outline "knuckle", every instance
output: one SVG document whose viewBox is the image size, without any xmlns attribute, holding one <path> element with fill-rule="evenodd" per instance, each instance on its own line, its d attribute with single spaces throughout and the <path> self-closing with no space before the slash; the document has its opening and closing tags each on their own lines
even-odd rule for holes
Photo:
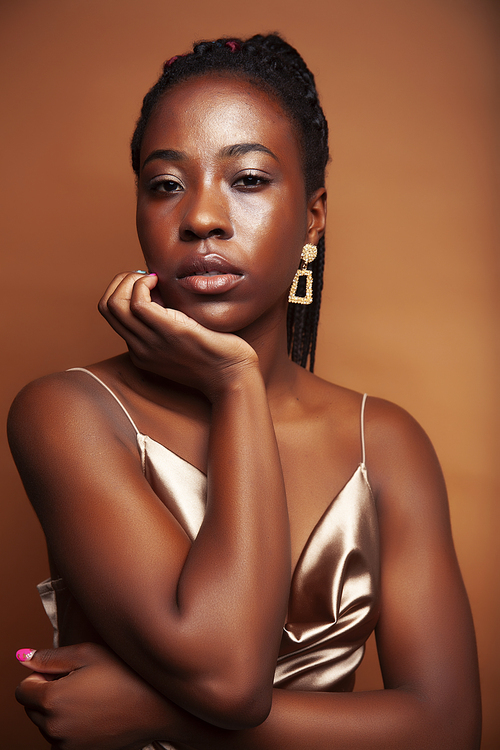
<svg viewBox="0 0 500 750">
<path fill-rule="evenodd" d="M 99 300 L 97 308 L 101 315 L 105 316 L 105 315 L 107 311 L 107 300 L 104 296 Z"/>
<path fill-rule="evenodd" d="M 129 274 L 128 272 L 121 272 L 115 276 L 112 281 L 110 287 L 116 288 Z"/>
<path fill-rule="evenodd" d="M 197 328 L 201 328 L 200 324 L 192 318 L 189 317 L 184 313 L 176 309 L 170 308 L 168 312 L 169 316 L 174 324 L 181 326 L 187 329 L 191 329 L 196 330 Z"/>
<path fill-rule="evenodd" d="M 108 298 L 104 307 L 105 310 L 109 310 L 113 313 L 115 313 L 119 310 L 120 306 L 118 301 L 114 295 L 114 294 Z"/>
<path fill-rule="evenodd" d="M 143 300 L 132 297 L 130 303 L 130 308 L 133 313 L 138 317 L 140 317 L 144 315 L 146 309 L 146 305 Z"/>
<path fill-rule="evenodd" d="M 19 703 L 23 705 L 25 701 L 25 692 L 24 688 L 23 681 L 16 687 L 15 692 L 15 698 Z"/>
</svg>

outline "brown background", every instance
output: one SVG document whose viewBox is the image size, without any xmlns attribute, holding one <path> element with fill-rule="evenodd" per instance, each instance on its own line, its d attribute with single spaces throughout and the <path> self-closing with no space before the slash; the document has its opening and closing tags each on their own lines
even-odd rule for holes
<svg viewBox="0 0 500 750">
<path fill-rule="evenodd" d="M 280 30 L 301 51 L 315 73 L 331 129 L 333 161 L 329 173 L 328 267 L 317 371 L 324 377 L 398 402 L 420 419 L 437 447 L 448 483 L 455 540 L 476 622 L 484 697 L 485 727 L 483 750 L 500 747 L 498 605 L 499 452 L 498 403 L 498 226 L 494 212 L 498 196 L 498 7 L 485 0 L 364 0 L 253 0 L 249 2 L 190 0 L 4 0 L 0 7 L 0 54 L 2 61 L 2 252 L 1 298 L 4 333 L 1 370 L 4 411 L 21 385 L 45 373 L 98 360 L 121 350 L 120 342 L 97 315 L 95 303 L 114 272 L 141 267 L 140 252 L 134 232 L 134 186 L 128 162 L 128 143 L 142 95 L 155 78 L 164 59 L 186 50 L 196 38 Z M 12 698 L 13 688 L 24 673 L 13 657 L 16 648 L 48 645 L 51 637 L 33 586 L 47 574 L 43 537 L 3 444 L 1 526 L 3 609 L 1 620 L 1 748 L 31 750 L 47 747 Z M 362 668 L 357 688 L 378 683 L 373 654 Z"/>
</svg>

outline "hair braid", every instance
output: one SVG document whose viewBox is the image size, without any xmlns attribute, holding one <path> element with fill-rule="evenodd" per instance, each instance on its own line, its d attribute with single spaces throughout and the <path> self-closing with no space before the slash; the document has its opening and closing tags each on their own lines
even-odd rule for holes
<svg viewBox="0 0 500 750">
<path fill-rule="evenodd" d="M 248 39 L 221 38 L 213 41 L 201 41 L 195 44 L 192 52 L 170 58 L 165 62 L 161 76 L 144 98 L 140 115 L 131 142 L 132 167 L 138 178 L 140 169 L 140 148 L 149 118 L 165 92 L 175 85 L 189 78 L 219 71 L 245 78 L 277 100 L 291 118 L 300 144 L 306 192 L 308 197 L 325 184 L 325 168 L 329 160 L 328 143 L 328 126 L 318 98 L 314 77 L 297 51 L 277 34 L 262 35 L 258 34 Z M 318 255 L 312 266 L 314 274 L 314 302 L 309 306 L 289 305 L 287 317 L 288 349 L 293 360 L 305 368 L 309 358 L 309 368 L 313 371 L 323 277 L 325 245 L 323 237 L 318 244 Z"/>
</svg>

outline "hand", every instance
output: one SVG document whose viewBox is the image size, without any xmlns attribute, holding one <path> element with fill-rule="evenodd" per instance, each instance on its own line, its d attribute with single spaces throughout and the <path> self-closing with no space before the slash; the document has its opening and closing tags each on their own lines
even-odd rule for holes
<svg viewBox="0 0 500 750">
<path fill-rule="evenodd" d="M 135 750 L 141 748 L 156 738 L 167 740 L 165 727 L 185 713 L 158 693 L 109 650 L 96 644 L 88 643 L 35 652 L 31 659 L 21 662 L 34 672 L 17 687 L 16 698 L 25 708 L 27 714 L 54 748 L 62 750 Z"/>
<path fill-rule="evenodd" d="M 237 380 L 246 369 L 258 366 L 258 358 L 252 347 L 236 335 L 211 331 L 179 311 L 163 307 L 152 300 L 151 293 L 157 282 L 157 275 L 132 274 L 119 274 L 109 286 L 99 304 L 100 312 L 114 329 L 127 343 L 133 363 L 138 367 L 200 390 L 211 400 Z"/>
</svg>

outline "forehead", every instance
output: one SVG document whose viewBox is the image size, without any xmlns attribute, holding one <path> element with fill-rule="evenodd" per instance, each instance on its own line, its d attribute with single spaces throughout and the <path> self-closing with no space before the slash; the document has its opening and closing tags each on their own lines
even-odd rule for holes
<svg viewBox="0 0 500 750">
<path fill-rule="evenodd" d="M 278 101 L 250 81 L 243 78 L 221 74 L 207 74 L 178 83 L 164 94 L 151 116 L 146 129 L 141 149 L 142 159 L 162 141 L 162 147 L 176 149 L 187 151 L 186 143 L 193 152 L 209 147 L 218 148 L 238 143 L 261 143 L 274 152 L 300 161 L 300 150 L 293 123 Z"/>
</svg>

